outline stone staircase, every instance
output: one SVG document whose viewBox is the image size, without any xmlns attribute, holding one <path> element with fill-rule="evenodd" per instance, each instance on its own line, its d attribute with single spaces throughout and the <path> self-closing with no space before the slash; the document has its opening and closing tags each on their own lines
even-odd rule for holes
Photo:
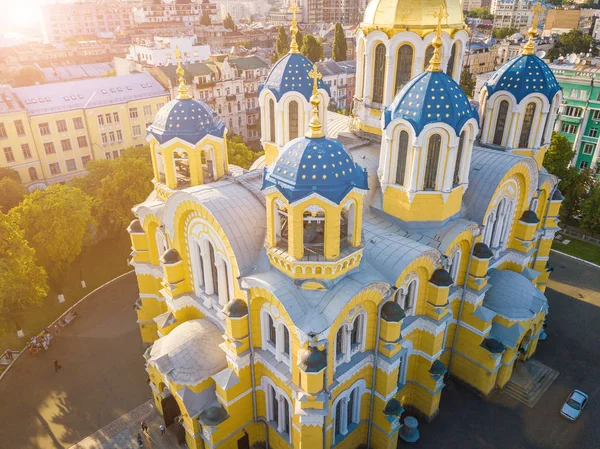
<svg viewBox="0 0 600 449">
<path fill-rule="evenodd" d="M 524 404 L 533 409 L 539 400 L 559 375 L 559 372 L 537 361 L 531 359 L 525 362 L 517 362 L 510 380 L 507 383 L 502 390 L 503 393 Z"/>
</svg>

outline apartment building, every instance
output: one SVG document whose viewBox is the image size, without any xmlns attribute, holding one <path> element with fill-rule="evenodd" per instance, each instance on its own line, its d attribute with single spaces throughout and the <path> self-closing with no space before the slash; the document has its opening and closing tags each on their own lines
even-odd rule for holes
<svg viewBox="0 0 600 449">
<path fill-rule="evenodd" d="M 339 61 L 337 62 L 330 59 L 323 62 L 317 63 L 318 69 L 323 76 L 323 82 L 327 84 L 331 93 L 330 100 L 330 104 L 334 103 L 337 110 L 342 110 L 347 112 L 351 105 L 355 93 L 356 71 L 356 60 Z"/>
<path fill-rule="evenodd" d="M 194 27 L 194 32 L 198 39 L 198 44 L 209 44 L 213 52 L 217 49 L 229 49 L 234 46 L 243 44 L 247 41 L 252 48 L 260 47 L 263 48 L 274 48 L 277 35 L 277 26 L 256 27 L 241 29 L 234 31 L 227 29 L 220 25 L 213 25 L 211 26 L 198 26 Z"/>
<path fill-rule="evenodd" d="M 467 44 L 465 52 L 463 69 L 464 68 L 468 69 L 470 73 L 475 75 L 495 70 L 497 66 L 497 59 L 498 47 L 492 39 L 488 39 L 486 40 L 473 40 Z"/>
<path fill-rule="evenodd" d="M 554 9 L 548 11 L 544 25 L 542 36 L 547 37 L 557 35 L 564 34 L 576 29 L 581 31 L 585 34 L 589 34 L 594 26 L 596 21 L 596 17 L 600 15 L 599 11 L 592 9 L 570 10 Z"/>
<path fill-rule="evenodd" d="M 209 58 L 211 53 L 211 46 L 198 44 L 196 36 L 163 37 L 156 36 L 151 39 L 145 40 L 135 44 L 130 47 L 127 59 L 152 66 L 157 66 L 173 64 L 176 60 L 174 52 L 177 47 L 183 56 L 181 57 L 185 63 L 196 63 L 201 62 Z"/>
<path fill-rule="evenodd" d="M 597 63 L 593 65 L 593 61 L 583 60 L 576 64 L 571 64 L 567 62 L 549 64 L 563 90 L 563 102 L 560 108 L 555 130 L 564 136 L 572 143 L 575 154 L 571 164 L 581 169 L 590 168 L 595 171 L 597 177 L 600 178 L 600 142 L 599 138 L 600 130 L 600 77 Z"/>
<path fill-rule="evenodd" d="M 528 0 L 491 0 L 490 11 L 494 16 L 494 28 L 514 28 L 525 31 L 529 26 L 533 17 L 531 10 L 535 2 Z M 543 18 L 540 18 L 540 23 L 543 23 Z"/>
<path fill-rule="evenodd" d="M 133 24 L 134 17 L 132 8 L 132 4 L 121 2 L 79 2 L 75 3 L 62 3 L 41 5 L 42 29 L 46 42 L 53 43 L 62 41 L 69 37 L 86 36 L 95 36 L 114 33 Z"/>
<path fill-rule="evenodd" d="M 260 146 L 260 124 L 258 99 L 259 85 L 265 81 L 271 64 L 266 60 L 257 56 L 240 57 L 222 56 L 202 63 L 185 65 L 186 81 L 189 90 L 195 98 L 207 103 L 222 119 L 230 131 L 242 136 L 249 145 Z M 153 68 L 152 72 L 175 97 L 178 84 L 175 66 Z"/>
<path fill-rule="evenodd" d="M 9 167 L 18 171 L 24 184 L 31 187 L 66 181 L 76 175 L 84 173 L 86 164 L 93 159 L 109 159 L 118 157 L 127 147 L 144 145 L 145 130 L 157 112 L 169 99 L 168 93 L 149 73 L 141 73 L 119 77 L 109 77 L 26 87 L 11 89 L 5 86 L 0 114 L 0 144 L 3 148 L 4 157 L 0 159 L 0 165 Z"/>
<path fill-rule="evenodd" d="M 133 7 L 133 16 L 135 23 L 179 22 L 188 26 L 192 26 L 198 23 L 202 15 L 206 12 L 210 16 L 212 20 L 217 20 L 217 6 L 208 0 L 202 0 L 202 2 L 182 1 L 174 1 L 170 3 L 152 2 L 144 2 Z"/>
<path fill-rule="evenodd" d="M 491 4 L 491 0 L 463 0 L 462 3 L 462 7 L 463 11 L 467 12 L 473 9 L 480 8 L 490 8 Z"/>
<path fill-rule="evenodd" d="M 299 5 L 302 15 L 301 23 L 313 24 L 324 23 L 333 23 L 340 22 L 345 25 L 356 25 L 361 21 L 364 10 L 364 6 L 360 0 L 300 0 Z"/>
</svg>

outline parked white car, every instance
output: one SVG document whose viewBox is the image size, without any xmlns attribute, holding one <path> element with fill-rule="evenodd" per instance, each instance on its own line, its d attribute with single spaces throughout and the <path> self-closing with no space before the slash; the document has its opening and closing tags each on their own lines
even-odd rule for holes
<svg viewBox="0 0 600 449">
<path fill-rule="evenodd" d="M 574 421 L 578 418 L 581 412 L 587 404 L 588 400 L 588 396 L 580 390 L 574 390 L 568 397 L 560 411 L 561 415 L 569 420 Z"/>
</svg>

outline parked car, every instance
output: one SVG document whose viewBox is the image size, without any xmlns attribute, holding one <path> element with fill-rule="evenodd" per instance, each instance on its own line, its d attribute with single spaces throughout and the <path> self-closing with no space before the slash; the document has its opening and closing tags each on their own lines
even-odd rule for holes
<svg viewBox="0 0 600 449">
<path fill-rule="evenodd" d="M 569 420 L 574 421 L 578 418 L 581 412 L 587 404 L 588 400 L 588 395 L 579 390 L 574 390 L 568 397 L 560 411 L 561 415 Z"/>
</svg>

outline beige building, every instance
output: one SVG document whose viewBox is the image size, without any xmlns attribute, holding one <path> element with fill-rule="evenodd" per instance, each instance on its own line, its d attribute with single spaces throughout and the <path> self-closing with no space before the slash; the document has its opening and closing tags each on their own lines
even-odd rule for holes
<svg viewBox="0 0 600 449">
<path fill-rule="evenodd" d="M 577 29 L 585 33 L 589 33 L 593 25 L 593 19 L 594 15 L 597 11 L 593 9 L 582 9 L 580 10 L 549 10 L 547 14 L 542 36 L 547 37 L 558 34 L 558 35 L 568 33 L 569 31 Z"/>
<path fill-rule="evenodd" d="M 0 166 L 11 168 L 19 172 L 22 182 L 31 188 L 64 181 L 84 172 L 86 164 L 93 159 L 106 159 L 117 158 L 125 148 L 144 145 L 147 125 L 169 98 L 164 88 L 148 72 L 120 77 L 108 77 L 11 89 L 5 86 L 0 105 L 0 145 L 3 153 L 0 158 Z"/>
</svg>

